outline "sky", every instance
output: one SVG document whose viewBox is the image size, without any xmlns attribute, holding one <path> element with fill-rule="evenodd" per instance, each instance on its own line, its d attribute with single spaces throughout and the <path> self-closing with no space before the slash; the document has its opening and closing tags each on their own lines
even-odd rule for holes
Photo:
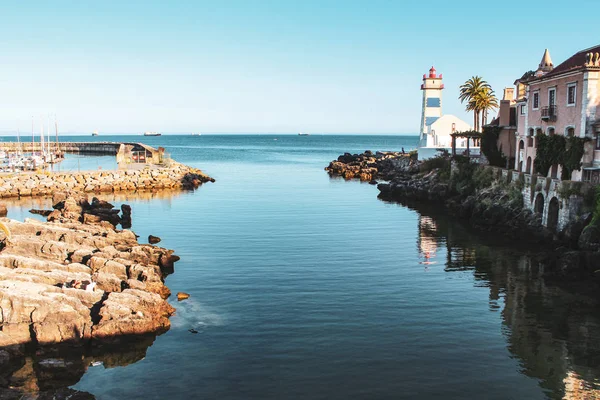
<svg viewBox="0 0 600 400">
<path fill-rule="evenodd" d="M 581 12 L 598 8 L 596 1 L 584 0 L 575 3 L 548 1 L 543 8 L 538 2 L 429 1 L 425 2 L 381 0 L 357 1 L 312 0 L 112 1 L 18 1 L 0 0 L 0 132 L 30 131 L 32 116 L 38 129 L 41 120 L 55 114 L 62 132 L 138 133 L 143 131 L 220 133 L 273 132 L 416 134 L 419 129 L 422 95 L 420 88 L 422 76 L 433 65 L 444 77 L 443 112 L 473 121 L 457 98 L 459 85 L 473 75 L 480 75 L 492 85 L 498 96 L 527 70 L 537 68 L 545 48 L 549 49 L 555 65 L 582 49 L 598 44 L 596 12 Z"/>
</svg>

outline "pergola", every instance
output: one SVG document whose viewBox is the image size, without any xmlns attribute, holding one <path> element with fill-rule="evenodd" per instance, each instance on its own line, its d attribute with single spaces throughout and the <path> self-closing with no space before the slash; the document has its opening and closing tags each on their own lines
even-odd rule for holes
<svg viewBox="0 0 600 400">
<path fill-rule="evenodd" d="M 467 138 L 466 156 L 470 158 L 470 139 L 482 139 L 482 133 L 475 131 L 467 131 L 465 132 L 459 132 L 451 133 L 450 135 L 452 138 L 452 157 L 456 156 L 456 138 Z"/>
</svg>

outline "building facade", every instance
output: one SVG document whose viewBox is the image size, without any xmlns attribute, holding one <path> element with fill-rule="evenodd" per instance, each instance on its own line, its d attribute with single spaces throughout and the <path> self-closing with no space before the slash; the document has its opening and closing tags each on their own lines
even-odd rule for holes
<svg viewBox="0 0 600 400">
<path fill-rule="evenodd" d="M 516 101 L 517 125 L 515 156 L 515 170 L 529 174 L 537 173 L 534 168 L 537 147 L 536 134 L 572 136 L 589 139 L 584 146 L 584 154 L 582 158 L 582 167 L 580 171 L 572 171 L 571 180 L 600 183 L 600 139 L 598 135 L 600 128 L 600 102 L 600 45 L 578 52 L 554 68 L 548 49 L 544 54 L 538 68 L 533 74 L 529 74 L 516 81 L 518 96 Z M 547 177 L 554 179 L 561 179 L 562 166 L 557 164 L 550 168 Z"/>
<path fill-rule="evenodd" d="M 514 96 L 514 88 L 505 88 L 502 100 L 500 101 L 498 115 L 487 125 L 483 128 L 491 127 L 495 127 L 499 128 L 497 143 L 497 146 L 499 150 L 506 159 L 506 168 L 510 168 L 514 165 L 515 143 L 516 142 L 515 137 L 517 130 L 517 108 Z"/>
</svg>

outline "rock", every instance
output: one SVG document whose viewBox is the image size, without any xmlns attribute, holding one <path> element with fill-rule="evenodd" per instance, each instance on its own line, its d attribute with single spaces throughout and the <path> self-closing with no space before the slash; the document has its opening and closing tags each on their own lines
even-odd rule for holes
<svg viewBox="0 0 600 400">
<path fill-rule="evenodd" d="M 331 176 L 339 176 L 345 179 L 353 179 L 357 178 L 363 181 L 376 184 L 375 180 L 378 178 L 389 180 L 395 174 L 401 172 L 407 172 L 412 169 L 414 169 L 417 162 L 407 155 L 399 152 L 378 152 L 375 154 L 368 150 L 361 154 L 346 154 L 339 156 L 337 160 L 333 161 L 325 168 Z"/>
<path fill-rule="evenodd" d="M 34 209 L 30 209 L 29 212 L 33 214 L 41 215 L 45 217 L 47 217 L 55 210 L 46 210 Z"/>
<path fill-rule="evenodd" d="M 7 208 L 5 204 L 0 204 L 0 217 L 6 217 L 7 215 Z"/>
<path fill-rule="evenodd" d="M 579 238 L 578 243 L 579 248 L 583 250 L 596 251 L 600 250 L 600 228 L 596 226 L 592 225 L 588 225 L 582 232 Z"/>
<path fill-rule="evenodd" d="M 162 240 L 159 237 L 151 235 L 149 235 L 148 240 L 149 243 L 152 244 L 156 244 L 160 242 Z"/>
<path fill-rule="evenodd" d="M 173 270 L 173 265 L 179 258 L 170 250 L 150 245 L 139 245 L 135 234 L 128 230 L 118 231 L 107 221 L 91 224 L 89 220 L 95 211 L 101 215 L 116 215 L 111 205 L 94 199 L 90 205 L 84 197 L 66 197 L 51 213 L 57 219 L 46 224 L 30 218 L 24 223 L 9 220 L 5 222 L 13 234 L 12 238 L 0 252 L 0 349 L 29 342 L 50 343 L 69 341 L 75 344 L 89 342 L 93 337 L 108 338 L 114 335 L 160 332 L 169 327 L 168 318 L 174 310 L 166 301 L 171 292 L 164 284 L 164 277 Z"/>
<path fill-rule="evenodd" d="M 150 332 L 158 332 L 169 328 L 170 324 L 168 317 L 174 313 L 175 309 L 165 301 L 157 294 L 149 293 L 135 289 L 126 289 L 121 293 L 110 293 L 104 302 L 99 314 L 101 318 L 98 324 L 92 328 L 92 336 L 96 338 L 101 338 L 126 335 L 143 334 Z"/>
<path fill-rule="evenodd" d="M 187 293 L 183 292 L 179 292 L 178 291 L 177 296 L 178 301 L 181 301 L 186 299 L 190 297 L 191 296 Z"/>
</svg>

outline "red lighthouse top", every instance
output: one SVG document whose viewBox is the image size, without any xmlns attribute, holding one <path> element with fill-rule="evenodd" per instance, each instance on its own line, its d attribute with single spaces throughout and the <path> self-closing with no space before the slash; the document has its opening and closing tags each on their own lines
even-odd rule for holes
<svg viewBox="0 0 600 400">
<path fill-rule="evenodd" d="M 428 75 L 426 74 L 423 75 L 423 80 L 430 79 L 442 79 L 442 74 L 437 75 L 437 73 L 436 69 L 432 66 L 430 70 Z"/>
<path fill-rule="evenodd" d="M 429 78 L 435 78 L 437 77 L 435 67 L 434 69 L 433 65 L 429 71 Z"/>
</svg>

